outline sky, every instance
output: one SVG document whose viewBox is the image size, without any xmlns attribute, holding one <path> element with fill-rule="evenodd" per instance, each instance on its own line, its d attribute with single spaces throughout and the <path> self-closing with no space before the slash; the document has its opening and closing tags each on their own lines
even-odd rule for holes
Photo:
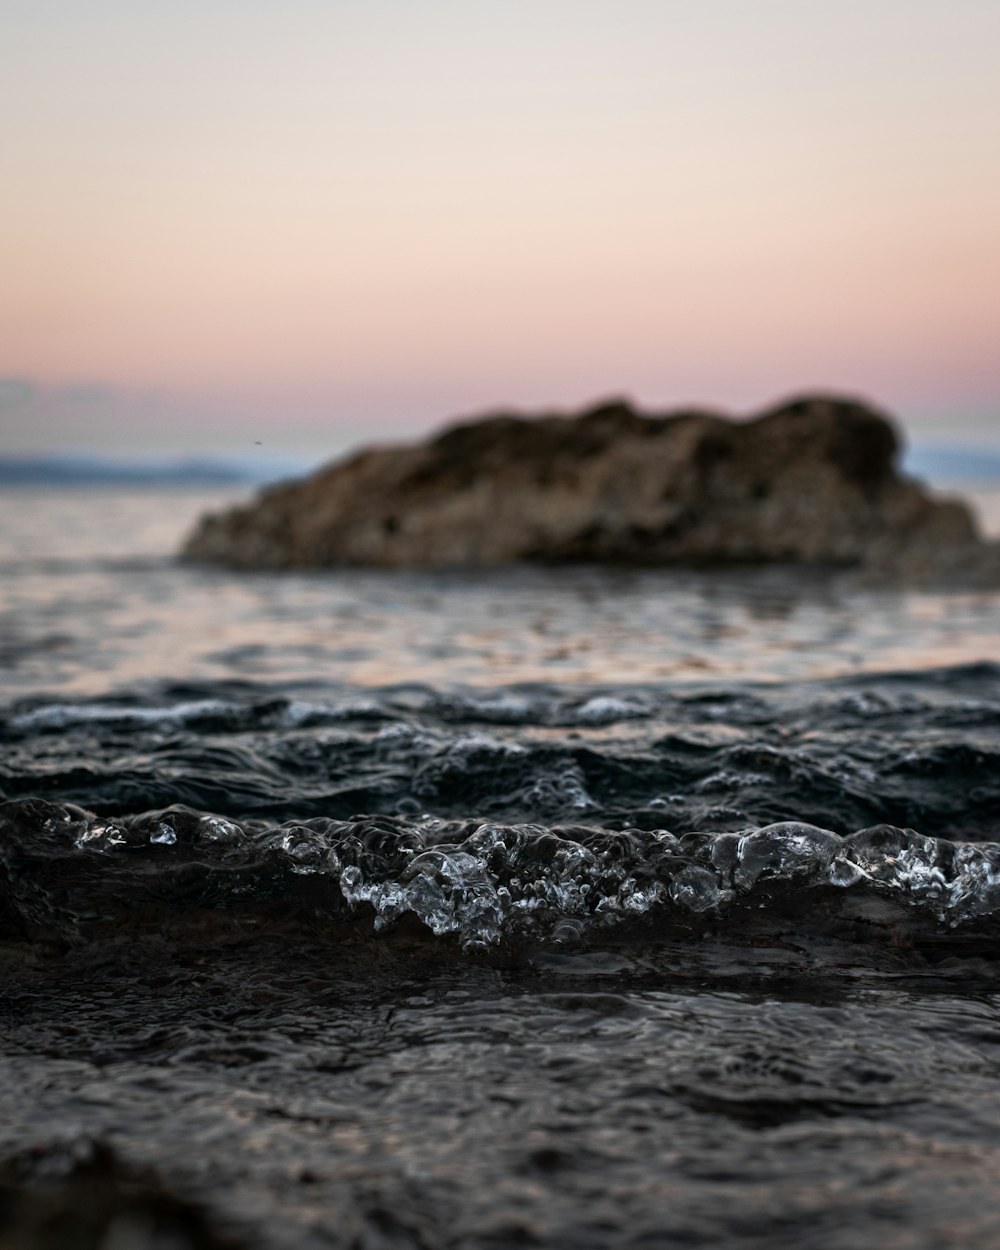
<svg viewBox="0 0 1000 1250">
<path fill-rule="evenodd" d="M 1000 445 L 1000 4 L 995 0 L 206 0 L 4 0 L 0 12 L 0 452 L 79 451 L 120 454 L 329 455 L 355 443 L 417 436 L 449 419 L 499 407 L 569 408 L 622 393 L 657 411 L 691 403 L 745 413 L 814 387 L 863 396 L 902 419 L 912 439 Z"/>
</svg>

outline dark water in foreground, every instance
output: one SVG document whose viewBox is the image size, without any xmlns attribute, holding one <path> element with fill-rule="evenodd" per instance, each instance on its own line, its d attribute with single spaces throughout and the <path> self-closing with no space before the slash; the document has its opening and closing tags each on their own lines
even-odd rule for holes
<svg viewBox="0 0 1000 1250">
<path fill-rule="evenodd" d="M 1000 1241 L 1000 610 L 997 596 L 877 595 L 807 580 L 529 572 L 482 578 L 239 578 L 175 568 L 152 542 L 192 501 L 76 500 L 67 532 L 35 528 L 5 553 L 0 766 L 0 1247 L 506 1247 L 510 1246 L 991 1247 Z M 0 512 L 0 533 L 19 533 L 16 515 Z"/>
</svg>

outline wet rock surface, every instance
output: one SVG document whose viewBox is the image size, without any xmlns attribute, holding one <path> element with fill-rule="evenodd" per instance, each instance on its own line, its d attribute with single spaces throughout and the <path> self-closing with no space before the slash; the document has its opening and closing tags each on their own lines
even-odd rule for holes
<svg viewBox="0 0 1000 1250">
<path fill-rule="evenodd" d="M 408 937 L 352 945 L 272 933 L 206 942 L 205 933 L 137 941 L 123 935 L 55 954 L 6 951 L 0 1096 L 0 1243 L 13 1247 L 387 1247 L 440 1248 L 690 1246 L 793 1247 L 850 1250 L 859 1245 L 989 1247 L 1000 1233 L 997 1195 L 1000 1029 L 995 962 L 973 955 L 931 956 L 890 944 L 841 943 L 802 924 L 782 935 L 745 932 L 678 943 L 606 944 L 596 949 L 528 949 L 513 963 L 471 959 Z"/>
<path fill-rule="evenodd" d="M 896 470 L 898 438 L 889 420 L 858 401 L 806 395 L 744 422 L 697 410 L 648 416 L 617 400 L 573 416 L 500 414 L 456 426 L 423 444 L 365 450 L 306 479 L 265 490 L 253 504 L 202 518 L 183 548 L 186 559 L 243 568 L 303 568 L 345 565 L 388 567 L 470 567 L 523 561 L 628 563 L 646 565 L 718 565 L 772 563 L 859 567 L 880 578 L 1000 585 L 1000 553 L 978 537 L 969 509 L 955 500 L 938 500 Z"/>
<path fill-rule="evenodd" d="M 215 1227 L 199 1204 L 178 1197 L 165 1188 L 154 1169 L 127 1165 L 103 1137 L 93 1135 L 78 1127 L 58 1138 L 5 1155 L 0 1161 L 0 1243 L 8 1250 L 144 1250 L 239 1250 L 246 1244 Z"/>
</svg>

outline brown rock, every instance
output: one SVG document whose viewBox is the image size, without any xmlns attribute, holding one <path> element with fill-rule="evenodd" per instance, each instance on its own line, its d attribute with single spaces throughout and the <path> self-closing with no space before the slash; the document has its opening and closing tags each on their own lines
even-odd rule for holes
<svg viewBox="0 0 1000 1250">
<path fill-rule="evenodd" d="M 970 577 L 1000 566 L 995 550 L 979 540 L 969 509 L 957 501 L 939 501 L 895 469 L 899 441 L 889 420 L 859 402 L 809 395 L 742 422 L 698 410 L 644 416 L 622 400 L 598 405 L 577 416 L 550 414 L 531 419 L 504 413 L 457 425 L 424 444 L 368 449 L 295 482 L 266 489 L 253 504 L 203 518 L 185 544 L 184 557 L 242 568 L 477 566 L 523 561 L 614 561 L 652 565 L 781 562 L 867 567 L 924 578 L 962 565 Z"/>
</svg>

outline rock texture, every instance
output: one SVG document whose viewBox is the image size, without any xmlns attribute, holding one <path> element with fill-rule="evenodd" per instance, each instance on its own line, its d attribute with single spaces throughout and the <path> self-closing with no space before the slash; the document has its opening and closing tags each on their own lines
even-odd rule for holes
<svg viewBox="0 0 1000 1250">
<path fill-rule="evenodd" d="M 699 410 L 645 416 L 623 401 L 604 403 L 575 416 L 552 414 L 531 418 L 503 413 L 454 426 L 424 444 L 367 449 L 299 481 L 269 488 L 250 505 L 203 518 L 183 548 L 185 558 L 249 569 L 359 565 L 389 567 L 493 565 L 516 561 L 593 561 L 699 565 L 776 562 L 862 567 L 918 580 L 949 574 L 966 581 L 1000 581 L 1000 558 L 995 547 L 980 541 L 970 511 L 959 501 L 939 501 L 895 469 L 899 441 L 889 420 L 859 402 L 823 396 L 796 399 L 743 422 Z"/>
</svg>

